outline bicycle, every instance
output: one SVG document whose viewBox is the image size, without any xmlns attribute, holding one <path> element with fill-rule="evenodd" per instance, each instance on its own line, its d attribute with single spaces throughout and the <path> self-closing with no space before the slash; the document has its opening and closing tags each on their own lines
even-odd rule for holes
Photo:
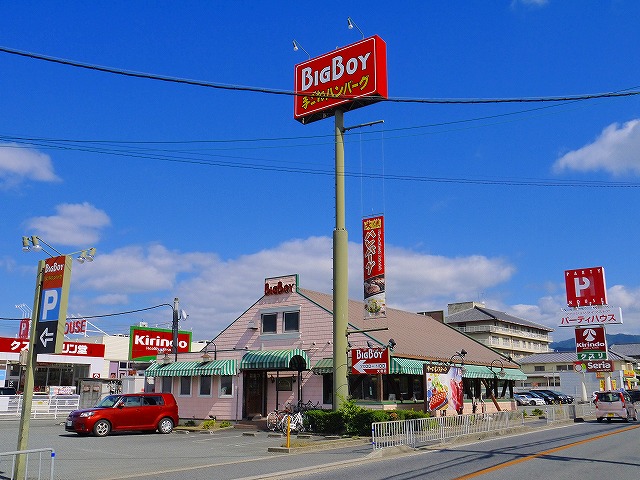
<svg viewBox="0 0 640 480">
<path fill-rule="evenodd" d="M 278 410 L 278 405 L 276 405 L 276 408 L 267 415 L 266 423 L 269 430 L 274 431 L 280 428 L 281 422 L 284 417 L 289 413 L 290 413 L 290 409 L 286 407 L 282 410 Z"/>
</svg>

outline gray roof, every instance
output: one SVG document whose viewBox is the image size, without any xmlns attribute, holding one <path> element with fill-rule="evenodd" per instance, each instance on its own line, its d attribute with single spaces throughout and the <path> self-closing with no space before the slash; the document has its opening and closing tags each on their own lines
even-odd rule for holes
<svg viewBox="0 0 640 480">
<path fill-rule="evenodd" d="M 518 359 L 518 363 L 522 365 L 527 364 L 560 363 L 572 363 L 578 361 L 576 352 L 549 352 L 547 353 L 539 353 L 526 356 Z M 632 362 L 637 362 L 637 359 L 618 354 L 609 349 L 608 360 Z"/>
<path fill-rule="evenodd" d="M 640 343 L 635 343 L 631 344 L 613 344 L 609 346 L 609 349 L 617 353 L 631 357 L 640 357 Z"/>
<path fill-rule="evenodd" d="M 546 331 L 551 332 L 553 329 L 537 323 L 514 316 L 504 312 L 477 306 L 449 315 L 445 319 L 446 324 L 453 324 L 475 322 L 496 320 L 515 324 Z"/>
</svg>

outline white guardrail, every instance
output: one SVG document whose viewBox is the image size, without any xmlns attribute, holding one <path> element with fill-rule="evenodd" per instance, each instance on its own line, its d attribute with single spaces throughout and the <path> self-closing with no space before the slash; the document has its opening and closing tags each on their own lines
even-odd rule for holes
<svg viewBox="0 0 640 480">
<path fill-rule="evenodd" d="M 423 418 L 417 419 L 382 422 L 376 422 L 372 424 L 372 445 L 374 450 L 395 446 L 405 445 L 414 448 L 419 444 L 425 444 L 431 442 L 441 442 L 466 435 L 500 431 L 519 426 L 524 426 L 525 414 L 523 409 L 511 411 L 504 411 L 492 413 Z M 527 410 L 540 410 L 547 423 L 563 421 L 591 419 L 595 418 L 595 407 L 591 402 L 582 404 L 558 405 L 550 405 Z M 532 416 L 528 411 L 527 416 Z"/>
<path fill-rule="evenodd" d="M 1 479 L 17 480 L 30 479 L 44 480 L 46 479 L 53 480 L 54 476 L 54 469 L 55 453 L 52 448 L 42 448 L 40 449 L 25 450 L 6 452 L 0 452 L 0 465 Z M 14 476 L 16 467 L 16 460 L 19 455 L 26 455 L 24 473 L 24 477 L 18 478 Z"/>
<path fill-rule="evenodd" d="M 465 435 L 504 430 L 510 428 L 524 425 L 524 414 L 520 411 L 504 411 L 492 413 L 421 418 L 417 419 L 382 422 L 376 422 L 372 424 L 372 445 L 374 450 L 387 447 L 405 445 L 414 448 L 419 444 L 431 442 L 442 442 L 447 439 L 455 438 Z"/>
<path fill-rule="evenodd" d="M 42 416 L 57 418 L 60 416 L 66 417 L 70 412 L 79 408 L 80 395 L 55 395 L 51 396 L 44 394 L 34 394 L 32 402 L 31 414 L 31 418 L 44 417 Z M 21 395 L 10 395 L 8 396 L 0 396 L 0 418 L 5 417 L 21 416 L 23 399 Z"/>
</svg>

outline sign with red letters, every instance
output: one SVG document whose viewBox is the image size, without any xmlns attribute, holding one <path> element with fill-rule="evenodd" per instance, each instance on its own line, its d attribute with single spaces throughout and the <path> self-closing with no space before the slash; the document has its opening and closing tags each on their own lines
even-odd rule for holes
<svg viewBox="0 0 640 480">
<path fill-rule="evenodd" d="M 605 275 L 603 266 L 565 271 L 566 294 L 567 298 L 567 305 L 571 307 L 576 307 L 592 305 L 607 305 Z"/>
<path fill-rule="evenodd" d="M 388 97 L 387 87 L 386 44 L 379 36 L 375 35 L 368 38 L 301 63 L 295 66 L 294 96 L 294 118 L 304 124 L 332 116 L 337 108 L 349 111 Z"/>
<path fill-rule="evenodd" d="M 384 348 L 355 348 L 351 350 L 352 368 L 352 374 L 387 374 L 389 370 L 389 358 L 388 349 Z"/>
</svg>

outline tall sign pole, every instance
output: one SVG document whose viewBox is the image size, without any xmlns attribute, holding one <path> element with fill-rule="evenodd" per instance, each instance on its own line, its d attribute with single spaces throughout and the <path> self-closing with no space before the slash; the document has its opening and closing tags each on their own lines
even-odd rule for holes
<svg viewBox="0 0 640 480">
<path fill-rule="evenodd" d="M 345 197 L 344 134 L 343 111 L 338 109 L 335 113 L 335 227 L 333 234 L 333 363 L 334 367 L 333 386 L 333 405 L 335 411 L 348 398 L 348 375 L 347 362 L 348 342 L 346 333 L 348 324 L 348 236 L 345 219 Z"/>
<path fill-rule="evenodd" d="M 369 105 L 387 97 L 386 44 L 380 37 L 375 35 L 301 63 L 295 66 L 294 89 L 294 118 L 300 122 L 306 124 L 333 116 L 335 117 L 335 228 L 333 235 L 333 410 L 338 409 L 348 396 L 347 342 L 348 310 L 348 238 L 345 222 L 344 116 L 344 112 Z"/>
<path fill-rule="evenodd" d="M 26 360 L 21 417 L 18 435 L 17 451 L 27 450 L 28 442 L 34 383 L 35 372 L 37 364 L 36 359 L 37 354 L 35 350 L 36 329 L 35 327 L 39 314 L 40 300 L 42 284 L 44 278 L 45 264 L 45 260 L 40 260 L 38 264 L 37 277 L 31 323 L 31 332 Z M 19 454 L 16 459 L 14 478 L 25 478 L 26 468 L 26 454 Z"/>
</svg>

